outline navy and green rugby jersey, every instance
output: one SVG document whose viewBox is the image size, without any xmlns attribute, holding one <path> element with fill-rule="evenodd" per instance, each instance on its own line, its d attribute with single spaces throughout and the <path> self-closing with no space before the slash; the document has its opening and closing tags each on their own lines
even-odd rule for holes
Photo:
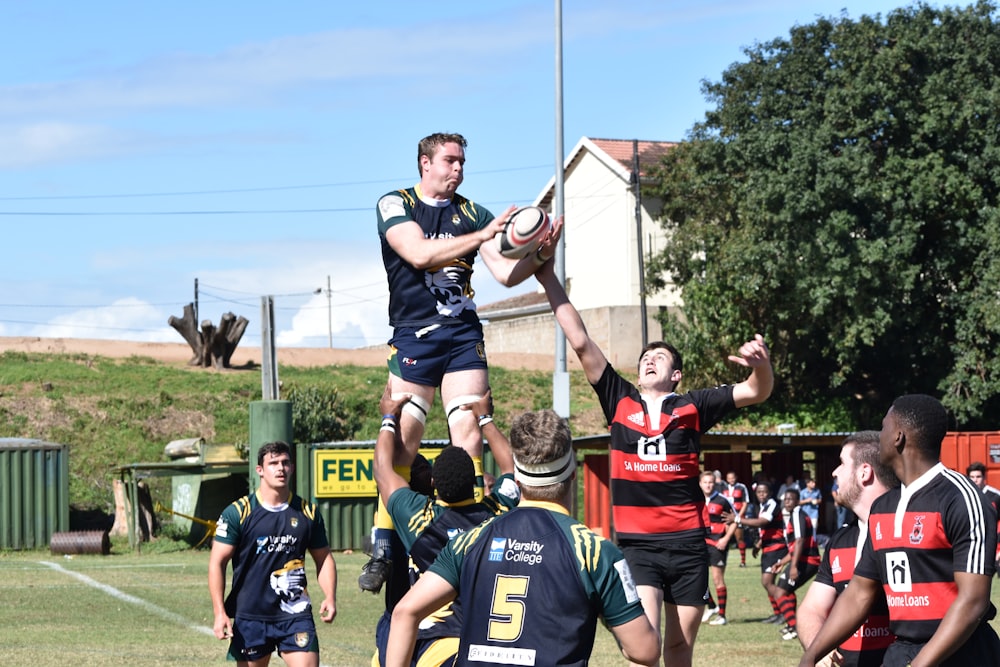
<svg viewBox="0 0 1000 667">
<path fill-rule="evenodd" d="M 997 542 L 996 517 L 978 489 L 964 476 L 938 463 L 907 487 L 890 490 L 873 502 L 868 524 L 869 536 L 855 569 L 855 575 L 882 582 L 890 617 L 890 628 L 897 637 L 913 643 L 923 643 L 931 638 L 957 595 L 954 572 L 992 576 L 995 570 L 994 558 Z M 996 613 L 990 604 L 990 618 Z"/>
<path fill-rule="evenodd" d="M 518 505 L 520 490 L 511 473 L 499 476 L 493 486 L 493 492 L 478 503 L 472 500 L 453 504 L 437 501 L 403 486 L 391 495 L 386 508 L 393 520 L 398 535 L 411 559 L 411 583 L 430 567 L 446 543 L 452 538 Z M 460 604 L 449 603 L 421 622 L 418 638 L 459 637 L 462 620 Z"/>
<path fill-rule="evenodd" d="M 266 507 L 255 494 L 240 498 L 224 509 L 218 522 L 214 539 L 221 543 L 234 546 L 232 587 L 225 604 L 227 612 L 231 617 L 268 621 L 284 620 L 300 616 L 311 616 L 311 604 L 307 589 L 305 557 L 310 549 L 329 547 L 323 518 L 314 505 L 293 494 L 287 504 L 277 508 Z"/>
<path fill-rule="evenodd" d="M 842 667 L 881 667 L 886 648 L 893 642 L 894 637 L 889 629 L 889 616 L 884 596 L 877 596 L 866 620 L 839 648 L 842 656 Z M 838 596 L 844 591 L 853 575 L 856 561 L 860 554 L 862 542 L 867 539 L 867 526 L 863 529 L 856 520 L 836 531 L 829 541 L 814 583 L 825 585 L 835 589 Z"/>
<path fill-rule="evenodd" d="M 471 281 L 477 250 L 427 269 L 416 269 L 399 256 L 387 242 L 385 234 L 392 226 L 413 220 L 420 226 L 426 239 L 452 238 L 484 229 L 495 217 L 490 211 L 457 194 L 446 202 L 422 199 L 419 185 L 385 194 L 377 204 L 378 228 L 389 290 L 389 318 L 391 327 L 418 327 L 459 322 L 478 323 Z"/>
<path fill-rule="evenodd" d="M 519 507 L 464 533 L 447 544 L 429 571 L 445 578 L 457 591 L 465 616 L 455 667 L 486 663 L 580 666 L 587 665 L 593 646 L 598 616 L 603 617 L 607 626 L 614 627 L 641 617 L 643 610 L 628 567 L 619 548 L 568 515 L 566 509 L 557 504 L 522 500 Z"/>
</svg>

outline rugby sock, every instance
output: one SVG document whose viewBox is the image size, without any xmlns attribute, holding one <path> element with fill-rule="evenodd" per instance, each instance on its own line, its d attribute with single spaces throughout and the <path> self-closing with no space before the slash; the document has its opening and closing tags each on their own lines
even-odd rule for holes
<svg viewBox="0 0 1000 667">
<path fill-rule="evenodd" d="M 713 609 L 717 608 L 717 605 L 714 599 L 713 599 L 710 591 L 706 591 L 707 596 L 706 607 L 708 609 Z"/>
<path fill-rule="evenodd" d="M 778 605 L 775 599 L 768 593 L 768 599 L 772 607 L 773 613 L 777 615 L 782 613 L 781 612 Z"/>
<path fill-rule="evenodd" d="M 472 456 L 476 478 L 474 490 L 474 498 L 476 502 L 481 502 L 484 497 L 484 488 L 485 484 L 484 480 L 482 456 Z"/>
<path fill-rule="evenodd" d="M 718 601 L 718 614 L 725 617 L 727 604 L 727 586 L 720 586 L 715 588 Z"/>
<path fill-rule="evenodd" d="M 785 620 L 787 625 L 792 628 L 796 628 L 796 608 L 797 600 L 794 593 L 789 593 L 778 599 L 778 605 L 781 613 Z"/>
<path fill-rule="evenodd" d="M 746 542 L 741 539 L 738 543 L 738 547 L 740 555 L 741 563 L 745 565 L 746 561 Z"/>
</svg>

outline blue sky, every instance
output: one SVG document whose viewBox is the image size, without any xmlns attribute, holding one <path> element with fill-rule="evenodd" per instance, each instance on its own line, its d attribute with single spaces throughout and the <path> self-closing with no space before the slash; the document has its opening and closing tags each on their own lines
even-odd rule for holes
<svg viewBox="0 0 1000 667">
<path fill-rule="evenodd" d="M 35 0 L 5 4 L 0 14 L 6 57 L 0 61 L 0 217 L 5 249 L 0 281 L 0 335 L 184 342 L 165 322 L 193 300 L 198 279 L 200 316 L 216 323 L 225 311 L 250 319 L 243 345 L 260 345 L 260 297 L 274 294 L 278 346 L 326 347 L 331 326 L 335 348 L 377 345 L 388 339 L 386 286 L 377 241 L 374 206 L 380 194 L 416 183 L 416 143 L 435 130 L 461 132 L 469 141 L 463 194 L 499 213 L 509 204 L 530 204 L 555 171 L 554 2 L 495 0 L 488 2 L 243 2 L 177 3 Z M 567 152 L 583 137 L 680 141 L 707 110 L 700 81 L 718 81 L 728 65 L 745 59 L 742 48 L 778 37 L 821 16 L 883 14 L 907 3 L 876 0 L 637 0 L 627 3 L 563 1 L 564 146 Z M 474 280 L 480 305 L 534 289 L 533 281 L 506 291 L 481 267 Z"/>
</svg>

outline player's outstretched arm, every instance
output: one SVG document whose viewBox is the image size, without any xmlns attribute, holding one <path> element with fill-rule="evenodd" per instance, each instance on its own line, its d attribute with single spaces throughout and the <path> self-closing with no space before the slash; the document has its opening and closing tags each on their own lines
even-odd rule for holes
<svg viewBox="0 0 1000 667">
<path fill-rule="evenodd" d="M 763 338 L 760 334 L 756 334 L 754 339 L 743 344 L 740 348 L 737 355 L 729 355 L 728 360 L 751 369 L 751 375 L 744 381 L 733 386 L 733 397 L 736 407 L 740 408 L 760 403 L 767 399 L 772 392 L 774 383 L 773 370 L 768 349 Z"/>
<path fill-rule="evenodd" d="M 562 285 L 555 274 L 552 262 L 547 262 L 536 272 L 536 278 L 544 289 L 552 310 L 570 345 L 577 354 L 589 382 L 596 383 L 601 377 L 608 364 L 607 359 L 596 343 L 591 339 L 579 313 L 570 301 Z"/>
<path fill-rule="evenodd" d="M 809 586 L 805 597 L 799 605 L 796 614 L 798 639 L 803 648 L 807 648 L 814 640 L 836 601 L 837 595 L 836 588 L 814 580 Z"/>
<path fill-rule="evenodd" d="M 393 465 L 397 448 L 403 446 L 396 441 L 400 437 L 398 426 L 403 405 L 411 398 L 409 394 L 399 395 L 393 399 L 388 383 L 385 388 L 379 404 L 383 417 L 383 424 L 387 422 L 387 417 L 391 415 L 395 425 L 393 428 L 384 428 L 380 430 L 376 442 L 373 457 L 373 473 L 379 494 L 383 503 L 388 504 L 390 496 L 397 490 L 409 486 L 408 481 L 396 472 Z"/>
</svg>

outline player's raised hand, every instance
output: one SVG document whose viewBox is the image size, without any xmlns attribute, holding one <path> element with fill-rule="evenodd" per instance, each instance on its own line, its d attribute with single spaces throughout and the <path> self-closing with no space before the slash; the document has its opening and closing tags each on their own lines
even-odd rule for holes
<svg viewBox="0 0 1000 667">
<path fill-rule="evenodd" d="M 728 358 L 731 362 L 747 367 L 753 367 L 766 365 L 770 365 L 770 360 L 769 351 L 762 335 L 757 333 L 753 339 L 745 343 L 740 347 L 737 355 L 729 355 Z"/>
</svg>

